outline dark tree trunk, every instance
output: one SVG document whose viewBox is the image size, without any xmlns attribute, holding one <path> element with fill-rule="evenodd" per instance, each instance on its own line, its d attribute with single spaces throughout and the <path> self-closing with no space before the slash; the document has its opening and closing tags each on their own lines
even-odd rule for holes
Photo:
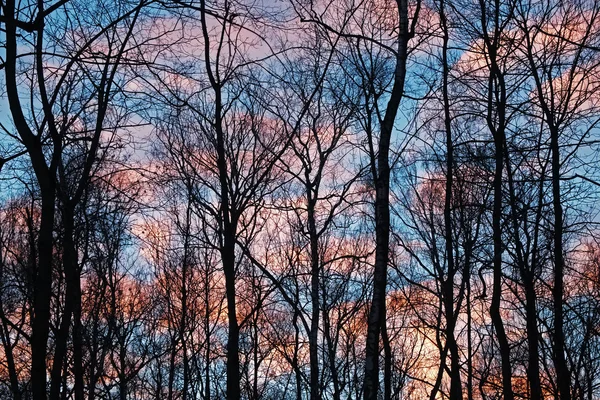
<svg viewBox="0 0 600 400">
<path fill-rule="evenodd" d="M 454 174 L 454 151 L 451 122 L 450 106 L 448 90 L 449 82 L 448 46 L 449 34 L 446 17 L 444 0 L 440 0 L 440 19 L 443 30 L 442 65 L 442 87 L 444 114 L 444 122 L 446 137 L 446 174 L 444 207 L 445 247 L 447 270 L 447 276 L 446 280 L 441 276 L 444 305 L 444 310 L 446 321 L 446 345 L 450 354 L 450 377 L 451 381 L 450 388 L 450 400 L 462 400 L 462 389 L 460 373 L 460 357 L 454 331 L 456 323 L 454 308 L 454 279 L 456 271 L 453 247 L 452 210 Z"/>
<path fill-rule="evenodd" d="M 331 334 L 331 324 L 328 311 L 327 313 L 326 298 L 323 299 L 325 310 L 324 308 L 323 315 L 324 335 L 327 346 L 329 365 L 334 392 L 333 393 L 333 400 L 341 400 L 340 387 L 340 379 L 339 374 L 336 363 L 336 346 L 334 345 L 334 341 Z"/>
<path fill-rule="evenodd" d="M 221 251 L 223 265 L 225 277 L 228 319 L 228 326 L 227 359 L 227 400 L 240 400 L 239 347 L 239 328 L 237 320 L 235 278 L 235 264 L 234 251 L 235 251 L 233 234 L 226 229 L 224 237 L 224 245 Z"/>
<path fill-rule="evenodd" d="M 41 203 L 41 217 L 37 247 L 38 259 L 34 282 L 34 297 L 31 348 L 31 381 L 33 400 L 45 400 L 47 395 L 46 361 L 47 355 L 47 344 L 50 327 L 50 305 L 52 286 L 53 240 L 54 222 L 56 202 L 56 186 L 55 182 L 56 158 L 53 159 L 50 167 L 47 166 L 40 139 L 32 133 L 27 123 L 22 110 L 19 98 L 19 91 L 16 79 L 17 75 L 16 65 L 17 55 L 17 33 L 15 17 L 15 0 L 7 0 L 4 7 L 6 60 L 4 64 L 8 101 L 15 126 L 28 152 L 38 182 L 40 186 Z M 60 143 L 55 143 L 55 152 L 60 149 Z"/>
<path fill-rule="evenodd" d="M 493 13 L 487 6 L 484 0 L 480 0 L 481 24 L 490 68 L 488 82 L 487 114 L 486 121 L 494 140 L 495 154 L 495 165 L 493 185 L 493 214 L 492 218 L 493 260 L 493 274 L 492 297 L 490 307 L 490 314 L 498 342 L 500 353 L 502 376 L 502 389 L 505 400 L 513 400 L 514 394 L 512 387 L 512 376 L 510 360 L 510 348 L 501 313 L 501 307 L 503 272 L 503 263 L 502 258 L 503 250 L 502 223 L 504 154 L 506 119 L 506 90 L 503 72 L 498 63 L 498 50 L 501 33 L 500 12 L 500 2 L 495 0 Z M 494 25 L 493 38 L 488 34 L 488 17 L 490 13 Z"/>
<path fill-rule="evenodd" d="M 311 261 L 311 302 L 312 306 L 311 315 L 311 322 L 309 336 L 310 370 L 310 396 L 311 400 L 320 400 L 319 379 L 318 340 L 319 323 L 320 313 L 320 300 L 319 296 L 320 282 L 320 267 L 318 247 L 318 236 L 315 218 L 315 210 L 316 196 L 310 184 L 307 185 L 308 205 L 307 209 L 308 213 L 308 230 L 310 243 Z"/>
<path fill-rule="evenodd" d="M 363 395 L 365 400 L 376 400 L 379 392 L 379 344 L 383 322 L 386 318 L 386 301 L 387 271 L 389 252 L 390 214 L 389 203 L 390 177 L 389 155 L 391 136 L 397 112 L 404 92 L 404 88 L 410 31 L 408 16 L 408 0 L 397 0 L 398 6 L 399 24 L 398 49 L 393 86 L 381 126 L 377 158 L 377 166 L 372 166 L 374 183 L 376 188 L 375 199 L 375 226 L 376 242 L 373 290 L 368 319 L 365 365 L 365 373 L 363 387 Z"/>
<path fill-rule="evenodd" d="M 10 389 L 14 400 L 21 400 L 21 393 L 13 352 L 13 348 L 10 343 L 10 335 L 6 323 L 6 318 L 3 309 L 3 305 L 0 298 L 0 318 L 2 321 L 0 337 L 2 341 L 6 361 L 6 365 L 9 375 Z M 3 274 L 0 271 L 0 276 Z"/>
<path fill-rule="evenodd" d="M 235 250 L 237 218 L 233 212 L 229 197 L 229 188 L 225 141 L 225 134 L 223 126 L 222 84 L 217 79 L 211 65 L 210 42 L 206 17 L 207 11 L 205 1 L 201 1 L 200 10 L 201 25 L 204 42 L 204 47 L 206 70 L 215 97 L 214 126 L 216 139 L 217 164 L 220 187 L 220 210 L 222 241 L 220 250 L 225 280 L 228 321 L 228 339 L 226 348 L 227 378 L 227 400 L 239 400 L 241 394 L 240 385 L 239 334 L 239 327 L 237 319 L 235 276 Z"/>
<path fill-rule="evenodd" d="M 563 248 L 563 210 L 561 200 L 560 177 L 561 177 L 560 168 L 561 164 L 559 143 L 558 139 L 559 133 L 558 129 L 551 122 L 550 125 L 552 162 L 552 186 L 554 217 L 554 233 L 553 237 L 554 249 L 554 285 L 552 289 L 552 293 L 554 309 L 554 333 L 553 348 L 556 367 L 558 388 L 561 400 L 571 400 L 571 395 L 570 391 L 571 385 L 570 372 L 567 363 L 565 354 L 564 315 L 563 307 L 564 287 L 564 270 L 565 266 Z"/>
<path fill-rule="evenodd" d="M 495 138 L 494 138 L 496 154 L 494 180 L 493 231 L 494 250 L 493 263 L 493 286 L 490 313 L 498 341 L 500 352 L 502 375 L 503 392 L 505 400 L 512 400 L 514 397 L 512 387 L 512 376 L 510 360 L 510 348 L 505 330 L 500 308 L 502 289 L 502 251 L 503 253 L 501 220 L 502 210 L 502 187 L 504 140 L 501 139 L 503 132 L 495 132 Z"/>
</svg>

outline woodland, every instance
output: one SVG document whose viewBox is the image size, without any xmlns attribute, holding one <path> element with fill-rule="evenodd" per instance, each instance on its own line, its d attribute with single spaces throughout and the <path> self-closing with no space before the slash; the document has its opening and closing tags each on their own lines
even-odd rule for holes
<svg viewBox="0 0 600 400">
<path fill-rule="evenodd" d="M 15 400 L 330 400 L 494 400 L 598 400 L 600 391 L 600 0 L 0 0 L 0 399 Z"/>
</svg>

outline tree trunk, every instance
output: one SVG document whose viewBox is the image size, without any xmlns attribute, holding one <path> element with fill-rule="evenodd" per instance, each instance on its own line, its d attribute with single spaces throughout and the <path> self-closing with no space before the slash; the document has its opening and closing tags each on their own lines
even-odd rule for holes
<svg viewBox="0 0 600 400">
<path fill-rule="evenodd" d="M 552 165 L 552 185 L 554 216 L 554 256 L 555 260 L 554 267 L 554 284 L 552 291 L 554 310 L 554 354 L 557 377 L 557 382 L 561 400 L 571 400 L 570 388 L 571 384 L 570 373 L 566 360 L 565 353 L 564 319 L 563 304 L 564 282 L 564 268 L 565 264 L 563 250 L 563 210 L 561 200 L 560 177 L 560 152 L 558 139 L 559 133 L 557 127 L 550 125 L 551 141 Z"/>
<path fill-rule="evenodd" d="M 21 391 L 20 391 L 18 375 L 17 375 L 15 362 L 13 354 L 13 349 L 10 343 L 10 334 L 6 324 L 6 318 L 3 309 L 3 305 L 0 298 L 0 318 L 2 321 L 2 326 L 1 324 L 2 331 L 0 334 L 6 360 L 6 366 L 9 374 L 10 388 L 13 398 L 13 400 L 21 400 Z"/>
<path fill-rule="evenodd" d="M 490 314 L 499 344 L 501 361 L 503 392 L 505 400 L 512 400 L 514 397 L 512 387 L 512 375 L 510 361 L 510 349 L 507 337 L 505 331 L 500 308 L 502 289 L 502 251 L 503 253 L 501 220 L 502 210 L 502 185 L 504 140 L 495 139 L 495 145 L 496 155 L 494 181 L 493 230 L 494 251 L 493 262 L 493 285 L 492 298 L 490 308 Z M 495 136 L 499 136 L 498 131 Z"/>
<path fill-rule="evenodd" d="M 4 64 L 8 101 L 15 126 L 28 152 L 40 188 L 41 200 L 41 217 L 38 241 L 38 260 L 34 283 L 34 298 L 31 346 L 31 386 L 34 400 L 45 400 L 47 388 L 46 368 L 47 344 L 50 327 L 50 307 L 52 284 L 53 236 L 56 199 L 56 186 L 55 182 L 56 158 L 53 158 L 51 166 L 47 166 L 39 137 L 35 136 L 30 129 L 24 116 L 19 99 L 19 91 L 16 79 L 17 41 L 17 34 L 15 16 L 15 0 L 7 0 L 3 8 L 5 20 L 5 46 L 6 60 Z M 60 143 L 55 143 L 55 152 L 60 149 Z"/>
<path fill-rule="evenodd" d="M 495 165 L 493 185 L 493 198 L 494 196 L 492 221 L 493 257 L 493 274 L 492 297 L 490 307 L 490 314 L 498 342 L 500 353 L 502 376 L 502 387 L 505 400 L 513 400 L 512 377 L 510 358 L 510 348 L 505 330 L 500 308 L 501 306 L 503 271 L 502 252 L 503 254 L 502 231 L 503 178 L 505 150 L 506 106 L 506 90 L 504 76 L 498 64 L 498 45 L 500 34 L 500 15 L 499 2 L 495 1 L 495 8 L 492 16 L 494 24 L 494 36 L 490 37 L 488 30 L 488 15 L 490 11 L 482 0 L 480 0 L 481 12 L 481 24 L 490 66 L 488 81 L 487 113 L 486 122 L 493 137 L 495 149 Z"/>
<path fill-rule="evenodd" d="M 315 207 L 316 199 L 313 197 L 311 185 L 307 185 L 308 207 L 307 206 L 308 215 L 308 229 L 310 242 L 311 260 L 311 302 L 312 306 L 311 321 L 309 336 L 310 370 L 310 396 L 311 400 L 320 400 L 319 389 L 319 371 L 318 348 L 318 336 L 320 312 L 319 284 L 320 280 L 320 266 L 318 248 L 318 239 L 315 218 Z"/>
<path fill-rule="evenodd" d="M 237 320 L 235 278 L 234 238 L 231 232 L 225 232 L 224 245 L 221 251 L 223 265 L 226 283 L 226 295 L 227 301 L 228 323 L 227 362 L 227 400 L 240 400 L 239 351 L 239 328 Z"/>
<path fill-rule="evenodd" d="M 462 388 L 460 374 L 460 357 L 454 331 L 456 323 L 454 308 L 454 279 L 456 271 L 455 264 L 453 246 L 452 212 L 454 170 L 454 151 L 452 133 L 450 107 L 448 88 L 449 82 L 448 47 L 449 35 L 444 6 L 444 0 L 440 0 L 440 19 L 443 30 L 442 67 L 442 87 L 444 114 L 444 121 L 446 137 L 446 175 L 444 209 L 444 227 L 447 273 L 446 281 L 442 276 L 442 285 L 446 323 L 446 345 L 450 354 L 450 377 L 451 381 L 450 390 L 450 400 L 462 400 Z"/>
<path fill-rule="evenodd" d="M 365 365 L 365 373 L 363 387 L 364 400 L 377 400 L 379 388 L 379 343 L 381 331 L 386 315 L 386 299 L 387 271 L 389 252 L 390 214 L 389 203 L 390 177 L 389 154 L 391 136 L 398 108 L 403 95 L 405 82 L 409 35 L 408 0 L 397 0 L 400 28 L 398 39 L 398 49 L 393 86 L 382 123 L 377 156 L 377 166 L 372 166 L 374 183 L 376 188 L 375 205 L 375 227 L 376 241 L 373 292 L 368 319 Z"/>
</svg>

